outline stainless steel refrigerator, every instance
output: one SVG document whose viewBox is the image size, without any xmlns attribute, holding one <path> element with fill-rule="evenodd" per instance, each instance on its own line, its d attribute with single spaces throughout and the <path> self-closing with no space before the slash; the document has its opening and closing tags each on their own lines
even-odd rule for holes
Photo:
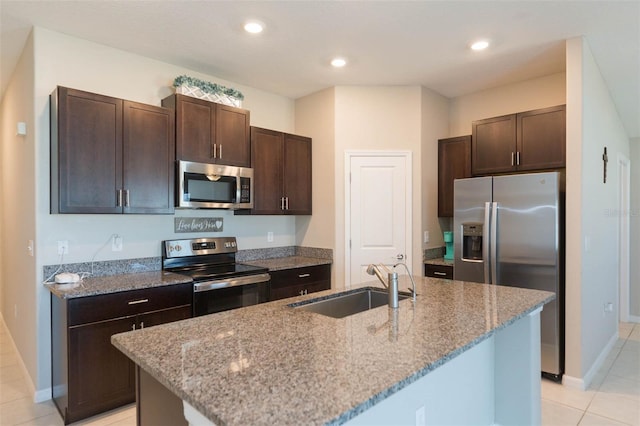
<svg viewBox="0 0 640 426">
<path fill-rule="evenodd" d="M 454 180 L 454 279 L 556 292 L 556 299 L 545 305 L 541 314 L 541 362 L 543 375 L 560 381 L 564 367 L 564 195 L 562 175 L 558 172 L 548 172 L 462 179 Z"/>
</svg>

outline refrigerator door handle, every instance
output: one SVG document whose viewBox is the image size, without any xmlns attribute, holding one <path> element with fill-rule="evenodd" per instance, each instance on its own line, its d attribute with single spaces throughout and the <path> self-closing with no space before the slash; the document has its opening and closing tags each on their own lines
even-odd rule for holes
<svg viewBox="0 0 640 426">
<path fill-rule="evenodd" d="M 490 243 L 491 251 L 490 255 L 491 265 L 491 275 L 493 284 L 498 284 L 497 269 L 497 226 L 498 206 L 498 202 L 492 202 L 491 221 L 490 233 L 491 231 Z"/>
<path fill-rule="evenodd" d="M 484 230 L 483 247 L 483 252 L 484 278 L 484 283 L 491 283 L 490 268 L 490 258 L 489 254 L 490 246 L 490 240 L 489 236 L 490 228 L 490 217 L 491 215 L 490 202 L 485 202 Z"/>
</svg>

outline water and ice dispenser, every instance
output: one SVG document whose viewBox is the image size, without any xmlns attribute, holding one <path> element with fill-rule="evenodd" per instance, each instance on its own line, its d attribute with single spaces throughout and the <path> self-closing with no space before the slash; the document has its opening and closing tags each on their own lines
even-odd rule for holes
<svg viewBox="0 0 640 426">
<path fill-rule="evenodd" d="M 461 256 L 463 260 L 479 261 L 483 261 L 483 223 L 462 223 L 462 254 Z"/>
</svg>

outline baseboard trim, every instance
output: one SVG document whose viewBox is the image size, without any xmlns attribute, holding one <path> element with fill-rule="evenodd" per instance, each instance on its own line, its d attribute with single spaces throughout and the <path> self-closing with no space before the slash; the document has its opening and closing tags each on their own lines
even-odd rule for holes
<svg viewBox="0 0 640 426">
<path fill-rule="evenodd" d="M 51 388 L 44 389 L 36 391 L 30 375 L 18 350 L 12 335 L 6 325 L 2 312 L 0 312 L 0 322 L 3 329 L 9 338 L 8 340 L 17 358 L 19 368 L 27 384 L 29 393 L 33 396 L 34 403 L 39 403 L 52 399 L 52 392 Z"/>
<path fill-rule="evenodd" d="M 563 375 L 562 384 L 570 388 L 578 389 L 583 391 L 587 389 L 600 369 L 603 365 L 605 360 L 613 348 L 619 337 L 618 330 L 616 332 L 605 346 L 587 372 L 582 378 L 573 377 L 566 374 Z"/>
<path fill-rule="evenodd" d="M 629 316 L 629 322 L 636 323 L 640 323 L 640 316 L 630 315 Z"/>
</svg>

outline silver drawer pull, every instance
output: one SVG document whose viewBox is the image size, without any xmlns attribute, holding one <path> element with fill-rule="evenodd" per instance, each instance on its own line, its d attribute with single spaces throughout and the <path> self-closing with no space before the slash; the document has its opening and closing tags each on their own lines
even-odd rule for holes
<svg viewBox="0 0 640 426">
<path fill-rule="evenodd" d="M 435 275 L 446 276 L 447 274 L 443 272 L 434 271 L 433 274 Z"/>
<path fill-rule="evenodd" d="M 139 299 L 141 300 L 129 301 L 128 303 L 129 305 L 133 305 L 137 304 L 146 303 L 150 300 L 146 299 Z"/>
<path fill-rule="evenodd" d="M 298 276 L 299 278 L 303 278 L 310 277 L 310 274 L 308 273 L 304 274 L 299 274 Z"/>
</svg>

